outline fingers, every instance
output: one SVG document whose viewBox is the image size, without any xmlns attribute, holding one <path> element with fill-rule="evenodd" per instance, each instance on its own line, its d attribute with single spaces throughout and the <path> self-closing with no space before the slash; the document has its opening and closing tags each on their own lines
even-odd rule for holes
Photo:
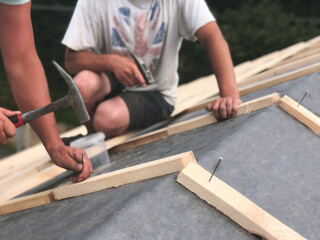
<svg viewBox="0 0 320 240">
<path fill-rule="evenodd" d="M 92 171 L 92 166 L 90 161 L 87 155 L 83 150 L 79 149 L 75 149 L 76 152 L 75 153 L 74 158 L 81 167 L 81 172 L 77 174 L 72 175 L 69 179 L 70 181 L 74 182 L 74 183 L 83 181 L 84 180 L 89 177 Z"/>
<path fill-rule="evenodd" d="M 74 148 L 65 146 L 64 144 L 57 144 L 47 149 L 50 156 L 53 162 L 57 165 L 61 167 L 72 171 L 76 173 L 77 174 L 73 176 L 69 179 L 74 182 L 79 182 L 84 180 L 89 177 L 92 171 L 92 168 L 91 163 L 86 153 L 81 149 Z"/>
<path fill-rule="evenodd" d="M 135 86 L 140 84 L 141 86 L 146 87 L 146 83 L 142 75 L 136 65 L 132 65 L 131 68 L 126 70 L 125 74 L 122 79 L 125 82 L 122 82 L 124 85 L 130 87 Z"/>
<path fill-rule="evenodd" d="M 133 60 L 130 59 L 126 57 L 122 57 L 115 62 L 113 69 L 113 71 L 120 83 L 127 87 L 130 87 L 135 86 L 140 84 L 141 86 L 146 87 L 146 83 L 138 67 Z"/>
<path fill-rule="evenodd" d="M 0 110 L 5 116 L 10 117 L 18 114 L 22 114 L 21 113 L 20 111 L 13 111 L 3 108 L 0 107 Z"/>
<path fill-rule="evenodd" d="M 133 72 L 133 76 L 136 81 L 142 86 L 145 87 L 147 86 L 145 80 L 142 75 L 139 69 L 137 67 L 135 68 L 134 68 Z"/>
<path fill-rule="evenodd" d="M 212 103 L 207 105 L 206 108 L 207 111 L 212 111 L 214 115 L 217 120 L 223 120 L 228 119 L 235 115 L 237 111 L 238 107 L 238 106 L 241 102 L 242 101 L 238 98 L 229 97 L 226 97 L 217 99 Z"/>
<path fill-rule="evenodd" d="M 0 112 L 0 143 L 2 144 L 6 144 L 8 140 L 9 137 L 13 137 L 16 133 L 16 128 L 3 112 L 9 111 L 10 112 L 12 113 L 13 112 L 8 110 L 4 111 L 3 111 L 3 107 Z"/>
</svg>

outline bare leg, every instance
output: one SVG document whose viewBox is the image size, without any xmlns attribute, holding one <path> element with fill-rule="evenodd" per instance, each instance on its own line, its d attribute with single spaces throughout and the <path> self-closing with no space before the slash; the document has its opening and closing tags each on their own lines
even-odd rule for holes
<svg viewBox="0 0 320 240">
<path fill-rule="evenodd" d="M 123 134 L 127 129 L 129 125 L 130 119 L 129 111 L 124 101 L 121 97 L 115 97 L 105 101 L 99 104 L 94 115 L 93 124 L 95 130 L 104 132 L 105 135 L 109 137 Z"/>
<path fill-rule="evenodd" d="M 97 106 L 98 102 L 102 101 L 105 96 L 110 92 L 110 83 L 108 77 L 103 73 L 99 74 L 87 70 L 83 70 L 74 77 L 74 80 L 81 94 L 91 119 L 89 122 L 85 123 L 89 134 L 95 132 L 93 125 L 93 120 L 95 107 Z"/>
</svg>

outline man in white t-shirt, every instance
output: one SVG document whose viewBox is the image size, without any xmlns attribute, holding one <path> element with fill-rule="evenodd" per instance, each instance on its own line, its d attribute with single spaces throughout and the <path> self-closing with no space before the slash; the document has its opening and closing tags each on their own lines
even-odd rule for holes
<svg viewBox="0 0 320 240">
<path fill-rule="evenodd" d="M 66 46 L 65 63 L 66 69 L 76 75 L 74 79 L 79 88 L 92 120 L 87 126 L 89 132 L 102 131 L 108 136 L 120 135 L 129 129 L 146 127 L 154 123 L 168 118 L 173 110 L 177 95 L 178 77 L 177 71 L 178 65 L 178 55 L 183 39 L 194 41 L 198 39 L 206 48 L 209 54 L 213 71 L 217 78 L 221 97 L 206 107 L 207 111 L 212 111 L 217 119 L 225 119 L 235 115 L 238 106 L 241 102 L 237 88 L 229 49 L 215 20 L 204 0 L 91 0 L 79 0 L 67 31 L 62 42 Z M 147 85 L 135 62 L 130 57 L 129 51 L 142 58 L 152 73 L 155 80 L 155 84 Z"/>
<path fill-rule="evenodd" d="M 42 65 L 35 48 L 33 32 L 30 13 L 31 5 L 31 1 L 27 0 L 0 0 L 0 49 L 8 79 L 15 100 L 20 110 L 24 112 L 39 108 L 50 103 L 50 99 L 46 77 Z M 53 114 L 49 114 L 31 122 L 30 124 L 41 140 L 52 160 L 58 166 L 74 171 L 76 174 L 69 179 L 74 182 L 78 182 L 87 178 L 92 173 L 92 167 L 87 155 L 82 149 L 78 149 L 65 146 L 59 135 L 57 128 L 55 119 Z M 6 118 L 18 113 L 0 108 L 0 143 L 6 143 L 8 137 L 15 135 L 15 126 Z M 84 157 L 82 158 L 82 152 Z"/>
</svg>

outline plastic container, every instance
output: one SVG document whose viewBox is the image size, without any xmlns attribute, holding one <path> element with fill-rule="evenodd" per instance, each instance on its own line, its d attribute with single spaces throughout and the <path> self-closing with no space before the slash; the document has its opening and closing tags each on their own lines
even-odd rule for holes
<svg viewBox="0 0 320 240">
<path fill-rule="evenodd" d="M 93 169 L 94 170 L 101 166 L 104 166 L 110 163 L 110 159 L 108 153 L 105 142 L 105 135 L 101 132 L 97 132 L 75 140 L 70 143 L 71 148 L 72 147 L 79 148 L 85 150 L 88 156 L 91 161 Z"/>
</svg>

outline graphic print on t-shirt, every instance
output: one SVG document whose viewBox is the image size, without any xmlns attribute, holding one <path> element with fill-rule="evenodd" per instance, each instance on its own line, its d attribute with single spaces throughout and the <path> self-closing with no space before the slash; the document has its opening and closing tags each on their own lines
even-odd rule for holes
<svg viewBox="0 0 320 240">
<path fill-rule="evenodd" d="M 122 7 L 118 8 L 118 12 L 113 15 L 112 40 L 112 53 L 113 53 L 125 56 L 129 56 L 128 49 L 145 60 L 144 61 L 152 72 L 155 70 L 161 54 L 166 30 L 166 20 L 162 11 L 162 6 L 161 1 L 155 1 L 147 11 L 140 11 L 132 7 Z"/>
</svg>

